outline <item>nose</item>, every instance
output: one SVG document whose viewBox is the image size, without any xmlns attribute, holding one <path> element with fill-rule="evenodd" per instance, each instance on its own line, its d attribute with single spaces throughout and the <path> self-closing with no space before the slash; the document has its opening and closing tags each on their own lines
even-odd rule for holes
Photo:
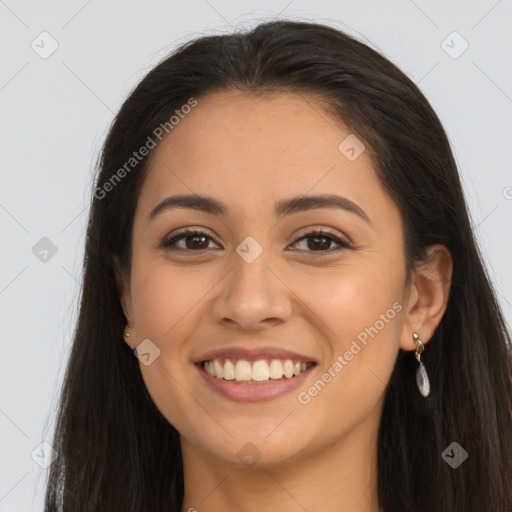
<svg viewBox="0 0 512 512">
<path fill-rule="evenodd" d="M 270 257 L 270 251 L 266 250 L 254 261 L 249 263 L 237 254 L 233 255 L 233 267 L 223 280 L 219 294 L 215 298 L 212 307 L 212 313 L 216 322 L 243 330 L 259 330 L 288 321 L 293 312 L 293 294 Z"/>
</svg>

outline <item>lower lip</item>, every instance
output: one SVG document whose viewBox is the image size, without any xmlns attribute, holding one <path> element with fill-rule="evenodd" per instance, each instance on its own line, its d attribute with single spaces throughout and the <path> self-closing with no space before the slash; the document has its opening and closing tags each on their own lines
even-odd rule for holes
<svg viewBox="0 0 512 512">
<path fill-rule="evenodd" d="M 305 371 L 291 378 L 258 384 L 246 384 L 236 383 L 234 380 L 230 381 L 210 375 L 202 369 L 201 365 L 197 364 L 195 365 L 202 377 L 211 389 L 224 397 L 237 402 L 261 402 L 274 399 L 291 392 L 300 386 L 316 365 L 311 367 Z"/>
</svg>

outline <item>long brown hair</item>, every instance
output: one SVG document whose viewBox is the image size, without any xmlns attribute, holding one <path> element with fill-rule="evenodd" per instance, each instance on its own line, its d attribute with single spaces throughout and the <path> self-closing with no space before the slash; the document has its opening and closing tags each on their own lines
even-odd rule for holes
<svg viewBox="0 0 512 512">
<path fill-rule="evenodd" d="M 339 30 L 314 23 L 278 21 L 260 24 L 252 30 L 229 35 L 201 37 L 181 46 L 151 71 L 129 95 L 112 124 L 100 156 L 87 233 L 80 310 L 62 390 L 53 445 L 58 454 L 50 470 L 45 505 L 45 512 L 120 511 L 180 511 L 183 498 L 183 476 L 179 434 L 156 408 L 142 380 L 138 362 L 123 340 L 124 317 L 114 272 L 113 257 L 119 258 L 127 276 L 131 265 L 131 233 L 137 198 L 148 167 L 146 156 L 115 184 L 112 177 L 172 114 L 191 98 L 198 100 L 207 93 L 232 89 L 258 94 L 288 90 L 323 97 L 327 109 L 362 139 L 371 151 L 376 176 L 399 207 L 404 223 L 407 270 L 424 261 L 428 245 L 442 243 L 450 250 L 454 264 L 449 302 L 442 320 L 422 357 L 432 384 L 432 394 L 424 400 L 415 389 L 415 359 L 401 350 L 387 389 L 378 440 L 378 490 L 380 503 L 386 512 L 424 512 L 512 511 L 512 361 L 510 337 L 474 236 L 454 158 L 445 131 L 426 98 L 412 81 L 380 53 Z M 468 454 L 468 459 L 455 470 L 445 462 L 441 454 L 455 440 Z"/>
</svg>

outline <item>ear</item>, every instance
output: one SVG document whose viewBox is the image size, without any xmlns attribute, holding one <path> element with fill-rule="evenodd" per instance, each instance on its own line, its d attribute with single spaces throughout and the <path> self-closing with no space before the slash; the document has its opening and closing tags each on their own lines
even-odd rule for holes
<svg viewBox="0 0 512 512">
<path fill-rule="evenodd" d="M 129 278 L 124 272 L 117 256 L 113 256 L 113 263 L 115 275 L 118 287 L 120 300 L 127 322 L 127 330 L 133 329 L 133 311 L 131 297 L 130 282 Z"/>
<path fill-rule="evenodd" d="M 410 284 L 409 292 L 405 310 L 405 320 L 400 341 L 400 347 L 404 350 L 410 351 L 416 348 L 412 335 L 415 331 L 423 343 L 427 343 L 432 337 L 442 318 L 447 306 L 451 286 L 453 263 L 450 251 L 443 245 L 437 244 L 427 247 L 428 259 L 427 263 L 422 263 L 414 269 Z"/>
</svg>

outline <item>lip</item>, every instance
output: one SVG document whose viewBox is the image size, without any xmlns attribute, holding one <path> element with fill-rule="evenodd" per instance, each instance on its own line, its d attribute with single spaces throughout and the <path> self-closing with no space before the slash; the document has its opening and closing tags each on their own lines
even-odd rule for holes
<svg viewBox="0 0 512 512">
<path fill-rule="evenodd" d="M 206 383 L 213 391 L 226 398 L 236 402 L 262 402 L 278 398 L 297 389 L 317 366 L 317 363 L 298 375 L 288 379 L 278 380 L 260 384 L 246 384 L 236 383 L 234 380 L 230 381 L 210 375 L 204 370 L 199 362 L 194 365 L 197 370 Z"/>
<path fill-rule="evenodd" d="M 214 349 L 203 354 L 194 360 L 194 364 L 199 364 L 205 361 L 209 361 L 222 358 L 229 359 L 243 359 L 249 361 L 254 361 L 262 359 L 280 359 L 284 360 L 289 359 L 296 361 L 313 362 L 318 365 L 318 361 L 309 356 L 285 349 L 273 346 L 265 346 L 252 348 L 240 347 L 229 347 Z"/>
</svg>

